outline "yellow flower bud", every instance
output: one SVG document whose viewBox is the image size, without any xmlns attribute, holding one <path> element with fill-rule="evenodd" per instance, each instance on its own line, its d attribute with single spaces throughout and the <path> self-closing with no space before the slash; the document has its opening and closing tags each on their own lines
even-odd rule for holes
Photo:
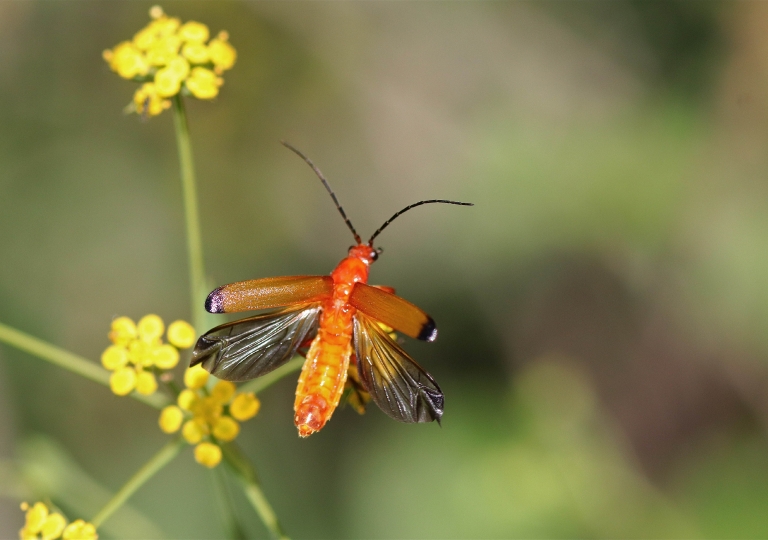
<svg viewBox="0 0 768 540">
<path fill-rule="evenodd" d="M 181 78 L 174 72 L 166 68 L 158 70 L 155 76 L 155 85 L 159 96 L 164 97 L 171 97 L 177 94 L 181 88 Z"/>
<path fill-rule="evenodd" d="M 147 82 L 143 85 L 135 92 L 133 101 L 135 111 L 140 114 L 146 114 L 150 116 L 154 116 L 158 115 L 164 110 L 171 106 L 170 101 L 162 98 L 158 94 L 154 83 Z"/>
<path fill-rule="evenodd" d="M 211 61 L 214 65 L 218 72 L 225 70 L 231 69 L 236 61 L 237 55 L 236 51 L 232 45 L 227 40 L 227 36 L 226 32 L 221 32 L 218 37 L 212 40 L 208 46 L 208 53 Z"/>
<path fill-rule="evenodd" d="M 154 45 L 158 38 L 156 30 L 150 23 L 135 34 L 133 40 L 133 44 L 135 48 L 141 51 L 145 51 Z"/>
<path fill-rule="evenodd" d="M 147 74 L 149 70 L 149 65 L 141 52 L 131 42 L 122 42 L 116 46 L 113 50 L 104 51 L 103 56 L 105 60 L 109 63 L 111 69 L 117 73 L 121 77 L 127 79 L 131 79 L 137 76 L 142 76 Z"/>
<path fill-rule="evenodd" d="M 236 391 L 236 386 L 232 382 L 220 380 L 222 381 L 217 382 L 211 391 L 211 397 L 223 404 L 229 403 Z"/>
<path fill-rule="evenodd" d="M 182 27 L 178 30 L 178 34 L 181 39 L 188 42 L 206 42 L 210 36 L 208 27 L 204 24 L 194 21 L 190 21 L 181 26 Z"/>
<path fill-rule="evenodd" d="M 200 67 L 196 67 L 191 70 L 190 77 L 184 82 L 187 88 L 193 96 L 199 99 L 212 99 L 218 95 L 219 88 L 223 82 L 214 72 L 209 69 Z"/>
<path fill-rule="evenodd" d="M 123 316 L 112 321 L 111 330 L 108 337 L 115 344 L 124 346 L 137 337 L 137 329 L 135 323 L 130 318 Z"/>
<path fill-rule="evenodd" d="M 204 387 L 210 375 L 199 365 L 195 366 L 187 369 L 184 375 L 184 382 L 187 387 L 191 389 L 198 389 Z"/>
<path fill-rule="evenodd" d="M 136 372 L 132 367 L 123 367 L 113 372 L 110 378 L 110 389 L 117 395 L 124 396 L 130 393 L 135 388 L 137 379 Z"/>
<path fill-rule="evenodd" d="M 185 349 L 191 347 L 195 342 L 196 334 L 194 329 L 188 322 L 181 320 L 176 320 L 168 328 L 167 337 L 169 342 L 174 346 L 180 349 Z"/>
<path fill-rule="evenodd" d="M 155 5 L 150 8 L 149 13 L 150 18 L 155 19 L 159 19 L 165 15 L 162 7 L 158 5 Z"/>
<path fill-rule="evenodd" d="M 78 519 L 71 523 L 65 528 L 62 536 L 63 540 L 97 540 L 98 536 L 96 529 L 91 523 L 86 522 L 82 519 Z"/>
<path fill-rule="evenodd" d="M 127 348 L 129 361 L 136 366 L 151 366 L 153 361 L 152 354 L 153 348 L 149 346 L 146 342 L 139 340 L 133 340 Z"/>
<path fill-rule="evenodd" d="M 218 418 L 213 426 L 212 434 L 219 440 L 226 442 L 230 441 L 236 438 L 240 430 L 239 424 L 230 416 L 222 416 Z"/>
<path fill-rule="evenodd" d="M 174 405 L 169 405 L 162 410 L 159 419 L 159 425 L 162 431 L 169 434 L 178 431 L 184 418 L 184 414 L 180 408 Z"/>
<path fill-rule="evenodd" d="M 41 502 L 37 502 L 32 507 L 27 510 L 25 518 L 25 528 L 29 532 L 33 534 L 40 532 L 48 516 L 49 511 L 46 505 Z"/>
<path fill-rule="evenodd" d="M 67 523 L 64 517 L 58 513 L 49 514 L 42 527 L 40 533 L 41 531 L 42 540 L 53 540 L 60 537 Z"/>
<path fill-rule="evenodd" d="M 196 394 L 193 390 L 189 389 L 184 389 L 179 395 L 177 399 L 177 403 L 180 408 L 189 411 L 193 408 L 198 398 Z"/>
<path fill-rule="evenodd" d="M 229 408 L 229 412 L 231 416 L 240 421 L 245 421 L 255 416 L 258 412 L 260 408 L 260 402 L 254 393 L 240 393 L 233 400 Z"/>
<path fill-rule="evenodd" d="M 179 360 L 179 354 L 176 348 L 168 344 L 164 344 L 156 348 L 152 352 L 152 358 L 154 365 L 161 369 L 171 369 L 177 365 Z"/>
<path fill-rule="evenodd" d="M 223 413 L 223 405 L 216 399 L 212 397 L 206 397 L 196 401 L 195 405 L 193 406 L 192 413 L 197 417 L 212 425 Z"/>
<path fill-rule="evenodd" d="M 157 383 L 154 373 L 147 371 L 142 371 L 137 374 L 136 381 L 136 390 L 139 394 L 146 395 L 152 395 L 157 389 Z"/>
<path fill-rule="evenodd" d="M 103 352 L 101 358 L 102 365 L 107 369 L 111 371 L 123 367 L 128 363 L 129 359 L 128 351 L 122 346 L 112 345 Z"/>
<path fill-rule="evenodd" d="M 162 319 L 158 315 L 150 314 L 145 316 L 138 322 L 137 329 L 139 338 L 147 343 L 153 343 L 161 337 L 165 329 Z"/>
<path fill-rule="evenodd" d="M 207 435 L 207 427 L 195 420 L 187 420 L 182 427 L 182 437 L 190 444 L 196 444 L 201 441 L 204 436 Z"/>
<path fill-rule="evenodd" d="M 199 463 L 209 468 L 212 468 L 219 464 L 222 458 L 222 453 L 220 448 L 215 444 L 207 442 L 204 442 L 197 445 L 194 450 L 195 460 Z"/>
<path fill-rule="evenodd" d="M 209 62 L 209 51 L 207 46 L 201 42 L 188 42 L 182 49 L 182 55 L 188 59 L 191 64 L 203 64 Z"/>
</svg>

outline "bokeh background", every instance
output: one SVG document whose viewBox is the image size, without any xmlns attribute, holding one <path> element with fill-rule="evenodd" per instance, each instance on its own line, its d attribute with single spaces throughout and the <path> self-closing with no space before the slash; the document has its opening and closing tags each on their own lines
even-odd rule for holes
<svg viewBox="0 0 768 540">
<path fill-rule="evenodd" d="M 228 30 L 240 56 L 215 103 L 189 102 L 189 116 L 198 172 L 206 262 L 212 285 L 271 275 L 326 274 L 344 256 L 352 238 L 312 171 L 277 142 L 287 138 L 322 168 L 363 237 L 404 205 L 423 198 L 472 200 L 474 209 L 429 205 L 402 216 L 379 238 L 385 252 L 372 270 L 372 282 L 391 285 L 438 320 L 441 338 L 432 344 L 407 342 L 407 350 L 438 379 L 447 397 L 443 426 L 398 424 L 372 407 L 363 418 L 346 407 L 318 434 L 300 441 L 292 424 L 293 376 L 262 393 L 263 410 L 238 437 L 289 535 L 301 538 L 672 537 L 768 537 L 768 72 L 768 3 L 762 2 L 164 2 L 166 13 Z M 112 317 L 157 313 L 167 321 L 190 317 L 183 212 L 171 113 L 146 121 L 122 113 L 136 86 L 111 74 L 100 52 L 129 37 L 148 21 L 149 2 L 0 2 L 0 321 L 98 362 Z M 90 517 L 168 438 L 156 428 L 157 411 L 6 346 L 0 348 L 0 537 L 15 537 L 23 521 L 19 500 L 48 495 L 72 517 Z M 104 538 L 223 538 L 209 472 L 194 463 L 189 449 L 141 490 L 100 530 Z M 267 534 L 234 486 L 229 487 L 248 537 Z"/>
</svg>

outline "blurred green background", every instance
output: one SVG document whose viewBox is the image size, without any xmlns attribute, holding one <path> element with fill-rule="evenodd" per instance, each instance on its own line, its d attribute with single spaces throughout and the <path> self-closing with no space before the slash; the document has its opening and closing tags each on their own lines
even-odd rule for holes
<svg viewBox="0 0 768 540">
<path fill-rule="evenodd" d="M 289 534 L 298 538 L 663 537 L 768 538 L 768 68 L 768 2 L 164 2 L 166 13 L 228 31 L 240 58 L 214 103 L 187 102 L 198 173 L 206 263 L 212 286 L 261 276 L 330 273 L 353 239 L 307 165 L 277 143 L 288 139 L 319 164 L 364 238 L 399 208 L 422 198 L 472 200 L 474 209 L 428 206 L 404 215 L 379 238 L 385 252 L 372 270 L 372 282 L 395 286 L 399 294 L 427 310 L 439 324 L 441 338 L 432 344 L 408 342 L 405 348 L 438 379 L 447 397 L 443 426 L 397 424 L 373 407 L 362 418 L 346 407 L 318 434 L 300 441 L 292 422 L 293 375 L 262 394 L 263 409 L 237 439 L 258 468 L 265 491 Z M 98 362 L 113 316 L 157 313 L 167 321 L 190 317 L 181 190 L 171 113 L 146 121 L 122 113 L 136 86 L 112 74 L 100 54 L 147 24 L 149 2 L 0 2 L 0 321 Z M 0 348 L 0 538 L 15 537 L 24 519 L 17 502 L 48 495 L 72 517 L 89 518 L 168 438 L 156 428 L 157 411 L 6 346 Z M 210 473 L 197 465 L 188 448 L 103 527 L 102 538 L 222 538 Z M 229 487 L 249 538 L 267 534 L 234 485 Z"/>
</svg>

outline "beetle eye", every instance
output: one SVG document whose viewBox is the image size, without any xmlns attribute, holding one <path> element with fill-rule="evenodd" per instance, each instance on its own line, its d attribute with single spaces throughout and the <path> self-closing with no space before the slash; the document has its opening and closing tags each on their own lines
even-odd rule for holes
<svg viewBox="0 0 768 540">
<path fill-rule="evenodd" d="M 376 250 L 372 250 L 370 256 L 370 257 L 372 261 L 376 261 L 378 258 L 379 252 Z"/>
</svg>

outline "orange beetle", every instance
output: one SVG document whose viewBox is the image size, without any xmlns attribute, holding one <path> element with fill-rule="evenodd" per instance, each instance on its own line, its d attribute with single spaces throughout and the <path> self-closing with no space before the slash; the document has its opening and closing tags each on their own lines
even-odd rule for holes
<svg viewBox="0 0 768 540">
<path fill-rule="evenodd" d="M 294 421 L 302 438 L 321 429 L 330 418 L 342 397 L 348 378 L 350 363 L 357 368 L 350 377 L 352 385 L 368 395 L 387 415 L 404 422 L 439 422 L 443 413 L 444 396 L 434 378 L 406 354 L 383 326 L 389 327 L 410 337 L 431 342 L 438 336 L 434 321 L 419 308 L 394 294 L 394 288 L 367 286 L 369 267 L 382 251 L 373 247 L 373 241 L 384 228 L 405 211 L 422 204 L 441 203 L 469 206 L 473 204 L 446 200 L 424 200 L 408 206 L 391 217 L 372 236 L 367 243 L 363 243 L 321 172 L 305 155 L 284 141 L 285 146 L 300 156 L 317 174 L 355 238 L 356 243 L 329 276 L 300 276 L 265 278 L 234 283 L 217 288 L 209 294 L 204 307 L 210 313 L 229 313 L 280 307 L 285 309 L 220 325 L 200 337 L 193 352 L 190 366 L 199 365 L 218 378 L 231 381 L 245 381 L 265 374 L 285 363 L 300 350 L 309 345 L 296 392 Z"/>
</svg>

